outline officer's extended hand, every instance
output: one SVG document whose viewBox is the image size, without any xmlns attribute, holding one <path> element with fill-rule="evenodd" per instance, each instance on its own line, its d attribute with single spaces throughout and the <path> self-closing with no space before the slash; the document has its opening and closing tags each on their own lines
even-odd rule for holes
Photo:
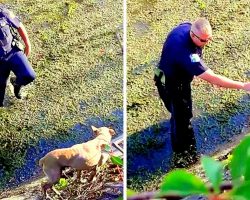
<svg viewBox="0 0 250 200">
<path fill-rule="evenodd" d="M 247 91 L 250 91 L 250 82 L 246 82 L 248 83 L 244 83 L 243 89 Z"/>
</svg>

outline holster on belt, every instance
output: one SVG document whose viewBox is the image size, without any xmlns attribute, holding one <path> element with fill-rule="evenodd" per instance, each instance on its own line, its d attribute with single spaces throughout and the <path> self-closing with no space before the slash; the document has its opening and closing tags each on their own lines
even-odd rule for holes
<svg viewBox="0 0 250 200">
<path fill-rule="evenodd" d="M 24 46 L 21 42 L 16 39 L 15 38 L 12 42 L 12 47 L 17 47 L 19 50 L 24 51 Z"/>
</svg>

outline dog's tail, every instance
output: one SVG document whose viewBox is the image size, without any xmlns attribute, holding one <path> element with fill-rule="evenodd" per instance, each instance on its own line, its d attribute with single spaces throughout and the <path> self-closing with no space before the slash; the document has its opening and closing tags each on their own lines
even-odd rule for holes
<svg viewBox="0 0 250 200">
<path fill-rule="evenodd" d="M 43 167 L 44 160 L 45 158 L 44 157 L 40 159 L 39 162 L 39 166 L 42 167 Z"/>
</svg>

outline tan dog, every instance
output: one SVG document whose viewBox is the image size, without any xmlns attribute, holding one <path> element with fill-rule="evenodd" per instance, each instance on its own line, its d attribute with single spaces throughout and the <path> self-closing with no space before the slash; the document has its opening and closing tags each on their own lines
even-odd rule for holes
<svg viewBox="0 0 250 200">
<path fill-rule="evenodd" d="M 46 190 L 52 187 L 54 183 L 57 183 L 61 176 L 62 170 L 65 167 L 71 167 L 77 170 L 77 179 L 80 179 L 81 170 L 89 170 L 94 169 L 94 166 L 101 165 L 105 163 L 108 158 L 108 154 L 104 152 L 102 154 L 102 150 L 106 144 L 110 144 L 112 136 L 115 134 L 115 130 L 105 127 L 97 128 L 91 125 L 92 131 L 96 134 L 96 138 L 85 143 L 73 145 L 72 147 L 68 148 L 57 149 L 47 153 L 44 157 L 39 160 L 39 164 L 43 169 L 44 173 L 48 176 L 49 182 L 45 183 L 42 187 L 44 194 L 46 194 Z"/>
</svg>

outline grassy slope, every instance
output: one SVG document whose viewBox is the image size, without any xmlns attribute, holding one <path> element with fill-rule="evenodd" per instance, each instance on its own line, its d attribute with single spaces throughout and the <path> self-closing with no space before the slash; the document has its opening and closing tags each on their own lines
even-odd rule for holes
<svg viewBox="0 0 250 200">
<path fill-rule="evenodd" d="M 37 78 L 33 85 L 28 87 L 28 93 L 27 100 L 18 102 L 8 89 L 6 97 L 6 108 L 0 110 L 0 165 L 8 176 L 15 169 L 22 165 L 26 149 L 30 146 L 36 146 L 37 142 L 42 138 L 52 139 L 53 138 L 59 138 L 69 140 L 71 136 L 66 132 L 77 123 L 82 122 L 91 117 L 98 117 L 103 118 L 107 117 L 114 111 L 118 109 L 122 109 L 122 55 L 120 43 L 115 35 L 123 32 L 118 28 L 122 26 L 122 1 L 98 1 L 90 0 L 80 1 L 66 0 L 7 1 L 5 3 L 11 6 L 16 14 L 20 16 L 29 34 L 32 45 L 32 53 L 29 59 L 37 74 Z M 86 124 L 87 127 L 92 124 Z"/>
<path fill-rule="evenodd" d="M 247 0 L 233 1 L 197 0 L 184 2 L 180 0 L 174 1 L 169 0 L 165 1 L 147 0 L 128 0 L 128 82 L 128 135 L 135 135 L 149 127 L 153 127 L 163 120 L 167 119 L 169 115 L 160 100 L 152 79 L 153 75 L 152 70 L 160 56 L 162 45 L 168 32 L 176 25 L 183 21 L 192 21 L 198 17 L 202 16 L 206 17 L 210 20 L 213 30 L 214 41 L 209 44 L 205 49 L 204 54 L 204 58 L 208 66 L 216 72 L 236 80 L 240 80 L 244 81 L 248 80 L 250 52 L 250 39 L 248 23 L 250 19 L 248 2 Z M 229 118 L 240 113 L 244 113 L 249 110 L 250 105 L 247 100 L 246 95 L 243 91 L 227 90 L 217 88 L 196 79 L 193 83 L 193 93 L 194 107 L 200 111 L 200 117 L 204 118 L 209 116 L 216 120 L 216 126 L 223 126 L 228 123 Z M 128 182 L 128 186 L 137 190 L 152 190 L 161 178 L 162 173 L 149 174 L 147 181 L 141 181 L 141 178 L 135 177 Z M 209 122 L 199 125 L 199 134 L 206 135 L 206 131 L 212 126 Z M 137 141 L 130 141 L 128 152 L 132 150 L 139 153 L 143 150 L 138 147 Z M 235 125 L 230 127 L 229 137 L 234 131 Z"/>
</svg>

